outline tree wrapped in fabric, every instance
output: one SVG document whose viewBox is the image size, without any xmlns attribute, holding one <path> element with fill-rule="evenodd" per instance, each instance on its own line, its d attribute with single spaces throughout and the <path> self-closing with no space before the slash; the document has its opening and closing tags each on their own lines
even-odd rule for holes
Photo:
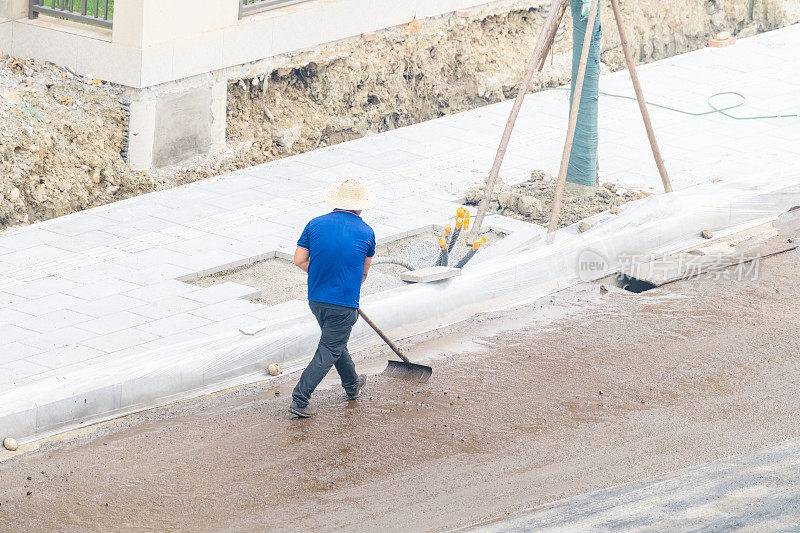
<svg viewBox="0 0 800 533">
<path fill-rule="evenodd" d="M 598 108 L 602 28 L 600 10 L 598 9 L 592 34 L 575 132 L 567 173 L 567 182 L 587 186 L 595 186 L 597 169 L 598 127 Z M 572 103 L 584 39 L 589 22 L 590 0 L 571 0 L 570 3 L 573 20 L 573 42 L 572 75 L 570 98 Z"/>
</svg>

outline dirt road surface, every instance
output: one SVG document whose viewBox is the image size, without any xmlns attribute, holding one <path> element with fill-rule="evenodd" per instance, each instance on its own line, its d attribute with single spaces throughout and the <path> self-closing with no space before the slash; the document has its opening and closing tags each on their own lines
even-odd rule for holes
<svg viewBox="0 0 800 533">
<path fill-rule="evenodd" d="M 798 435 L 800 424 L 800 283 L 800 253 L 790 252 L 762 260 L 756 281 L 693 279 L 635 295 L 615 288 L 602 295 L 597 285 L 578 286 L 516 311 L 485 316 L 404 344 L 413 357 L 433 363 L 434 375 L 426 385 L 412 385 L 371 375 L 364 398 L 349 404 L 333 378 L 314 397 L 320 416 L 307 420 L 291 420 L 286 410 L 296 375 L 132 416 L 100 426 L 90 434 L 50 442 L 0 463 L 0 522 L 4 530 L 46 531 L 171 530 L 443 530 L 492 520 L 568 496 L 665 474 L 683 467 L 758 449 Z M 362 370 L 377 374 L 387 356 L 384 351 L 358 363 Z"/>
</svg>

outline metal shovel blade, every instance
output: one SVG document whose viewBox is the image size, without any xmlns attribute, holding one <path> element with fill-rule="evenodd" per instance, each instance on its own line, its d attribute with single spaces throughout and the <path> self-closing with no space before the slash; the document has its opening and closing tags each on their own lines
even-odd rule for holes
<svg viewBox="0 0 800 533">
<path fill-rule="evenodd" d="M 389 360 L 387 367 L 382 374 L 389 377 L 403 379 L 420 383 L 426 383 L 432 374 L 432 367 L 413 363 L 408 363 L 400 361 Z"/>
</svg>

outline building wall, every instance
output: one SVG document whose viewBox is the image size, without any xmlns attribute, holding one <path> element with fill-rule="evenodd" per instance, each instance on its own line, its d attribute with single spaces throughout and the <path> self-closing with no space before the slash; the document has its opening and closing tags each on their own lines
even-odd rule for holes
<svg viewBox="0 0 800 533">
<path fill-rule="evenodd" d="M 238 18 L 238 0 L 115 0 L 114 31 L 99 29 L 83 24 L 63 21 L 44 16 L 34 20 L 27 20 L 27 0 L 0 0 L 0 53 L 49 61 L 68 67 L 77 73 L 136 88 L 144 88 L 316 46 L 411 21 L 413 17 L 424 18 L 487 3 L 475 0 L 315 0 Z"/>
</svg>

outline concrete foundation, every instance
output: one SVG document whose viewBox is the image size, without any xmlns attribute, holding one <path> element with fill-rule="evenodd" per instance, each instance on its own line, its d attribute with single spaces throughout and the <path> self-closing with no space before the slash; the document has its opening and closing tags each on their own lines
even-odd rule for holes
<svg viewBox="0 0 800 533">
<path fill-rule="evenodd" d="M 130 117 L 128 137 L 128 164 L 134 170 L 150 170 L 180 163 L 194 156 L 225 147 L 225 121 L 227 106 L 227 80 L 207 75 L 179 82 L 172 82 L 150 89 L 130 89 L 126 95 L 130 103 Z"/>
</svg>

